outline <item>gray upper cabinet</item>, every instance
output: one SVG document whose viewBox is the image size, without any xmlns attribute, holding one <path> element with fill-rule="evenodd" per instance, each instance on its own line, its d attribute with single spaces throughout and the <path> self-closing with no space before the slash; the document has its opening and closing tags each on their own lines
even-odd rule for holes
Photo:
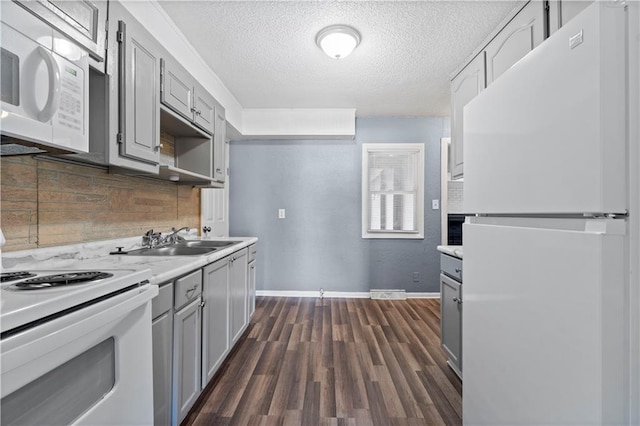
<svg viewBox="0 0 640 426">
<path fill-rule="evenodd" d="M 452 80 L 451 89 L 451 123 L 452 129 L 451 140 L 451 177 L 455 179 L 463 176 L 463 155 L 464 151 L 463 130 L 463 110 L 467 103 L 477 96 L 485 87 L 485 53 L 481 52 Z"/>
<path fill-rule="evenodd" d="M 226 141 L 226 121 L 224 108 L 219 107 L 215 107 L 215 124 L 214 145 L 213 168 L 213 179 L 218 182 L 225 182 L 226 170 L 226 155 L 225 151 Z"/>
<path fill-rule="evenodd" d="M 488 86 L 503 73 L 543 41 L 544 37 L 545 6 L 543 2 L 537 1 L 532 1 L 525 6 L 498 34 L 485 48 L 486 56 L 486 78 Z"/>
<path fill-rule="evenodd" d="M 154 39 L 136 22 L 129 22 L 119 21 L 117 38 L 119 47 L 119 125 L 118 142 L 120 146 L 120 155 L 140 161 L 155 164 L 159 164 L 159 128 L 160 112 L 159 108 L 160 78 L 160 65 L 159 50 Z"/>
<path fill-rule="evenodd" d="M 106 0 L 50 0 L 44 1 L 14 0 L 20 5 L 47 22 L 87 49 L 90 55 L 90 65 L 101 72 L 105 72 L 106 34 L 106 27 L 108 6 Z"/>
<path fill-rule="evenodd" d="M 567 1 L 555 0 L 549 0 L 549 29 L 550 35 L 556 31 L 561 27 L 572 19 L 589 5 L 593 3 L 594 0 L 571 0 Z"/>
<path fill-rule="evenodd" d="M 208 134 L 214 134 L 214 118 L 215 100 L 206 90 L 202 88 L 188 72 L 171 57 L 164 57 L 161 62 L 161 100 L 164 105 L 185 119 L 189 124 L 194 125 Z"/>
<path fill-rule="evenodd" d="M 214 134 L 215 126 L 215 100 L 208 92 L 199 86 L 196 86 L 193 106 L 194 123 L 209 134 Z"/>
<path fill-rule="evenodd" d="M 510 19 L 505 20 L 501 27 L 490 36 L 476 51 L 475 55 L 451 80 L 451 147 L 450 170 L 452 179 L 462 178 L 464 173 L 464 151 L 463 128 L 464 120 L 463 113 L 464 107 L 484 89 L 489 86 L 505 72 L 545 39 L 548 20 L 548 13 L 547 2 L 536 0 L 531 0 L 523 7 L 513 11 Z"/>
<path fill-rule="evenodd" d="M 167 64 L 167 59 L 163 58 L 161 61 L 161 100 L 163 104 L 169 107 L 177 113 L 190 120 L 193 118 L 193 98 L 194 88 L 192 78 L 183 68 L 171 63 Z"/>
</svg>

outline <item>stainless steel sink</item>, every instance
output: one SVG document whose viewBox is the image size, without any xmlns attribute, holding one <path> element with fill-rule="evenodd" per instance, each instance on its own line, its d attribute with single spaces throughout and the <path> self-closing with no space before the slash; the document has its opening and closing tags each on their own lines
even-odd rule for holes
<svg viewBox="0 0 640 426">
<path fill-rule="evenodd" d="M 204 240 L 186 240 L 186 241 L 178 243 L 178 245 L 183 246 L 197 248 L 223 248 L 239 243 L 239 241 L 226 241 Z"/>
<path fill-rule="evenodd" d="M 208 254 L 218 249 L 214 247 L 194 247 L 179 245 L 174 245 L 172 246 L 149 248 L 143 248 L 129 251 L 127 255 L 140 256 L 192 256 Z"/>
</svg>

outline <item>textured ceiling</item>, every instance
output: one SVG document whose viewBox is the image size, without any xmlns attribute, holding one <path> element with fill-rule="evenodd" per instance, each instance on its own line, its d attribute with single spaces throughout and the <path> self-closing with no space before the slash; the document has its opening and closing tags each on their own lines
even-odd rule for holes
<svg viewBox="0 0 640 426">
<path fill-rule="evenodd" d="M 519 1 L 207 1 L 170 1 L 160 0 L 160 4 L 212 69 L 245 108 L 357 108 L 357 116 L 378 115 L 449 115 L 449 75 L 509 13 Z M 315 36 L 320 29 L 333 24 L 349 24 L 362 34 L 362 42 L 349 57 L 339 60 L 330 59 L 315 45 Z"/>
</svg>

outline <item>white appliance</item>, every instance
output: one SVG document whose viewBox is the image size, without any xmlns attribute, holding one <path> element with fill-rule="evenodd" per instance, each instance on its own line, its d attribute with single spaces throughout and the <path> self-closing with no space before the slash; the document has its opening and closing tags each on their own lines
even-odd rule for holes
<svg viewBox="0 0 640 426">
<path fill-rule="evenodd" d="M 4 425 L 20 424 L 129 425 L 153 424 L 151 300 L 158 292 L 157 287 L 149 285 L 150 270 L 57 271 L 25 271 L 3 272 L 0 290 L 0 395 L 0 422 Z"/>
<path fill-rule="evenodd" d="M 628 251 L 628 168 L 639 166 L 627 157 L 629 146 L 628 129 L 627 12 L 624 2 L 595 2 L 525 57 L 464 108 L 465 212 L 477 214 L 464 224 L 464 271 L 463 362 L 464 366 L 463 421 L 468 425 L 491 424 L 623 424 L 629 422 Z"/>
<path fill-rule="evenodd" d="M 1 56 L 0 89 L 0 131 L 4 135 L 73 152 L 89 152 L 88 128 L 89 124 L 88 109 L 89 83 L 88 52 L 14 2 L 2 2 L 0 44 Z"/>
</svg>

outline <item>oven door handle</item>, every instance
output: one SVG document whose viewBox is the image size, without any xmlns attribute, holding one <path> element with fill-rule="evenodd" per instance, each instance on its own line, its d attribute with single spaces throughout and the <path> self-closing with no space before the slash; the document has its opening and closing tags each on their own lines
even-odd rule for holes
<svg viewBox="0 0 640 426">
<path fill-rule="evenodd" d="M 58 109 L 60 98 L 60 87 L 61 89 L 60 80 L 60 69 L 52 53 L 43 47 L 38 45 L 38 52 L 43 59 L 47 66 L 49 75 L 49 89 L 47 101 L 45 105 L 38 115 L 38 120 L 42 122 L 46 122 L 50 120 Z"/>
</svg>

